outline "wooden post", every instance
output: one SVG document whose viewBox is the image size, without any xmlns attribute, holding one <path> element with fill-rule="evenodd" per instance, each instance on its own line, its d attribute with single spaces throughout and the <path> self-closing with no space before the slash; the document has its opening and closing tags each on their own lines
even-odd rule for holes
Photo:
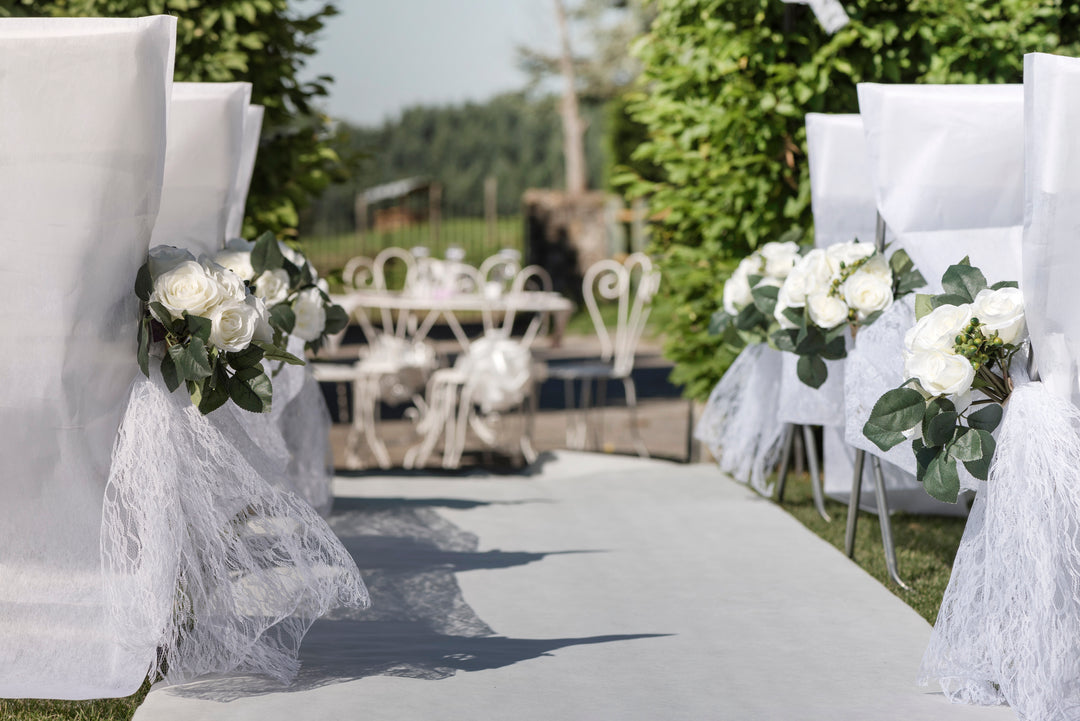
<svg viewBox="0 0 1080 721">
<path fill-rule="evenodd" d="M 441 229 L 441 221 L 442 185 L 437 182 L 432 182 L 429 188 L 428 196 L 429 204 L 429 226 L 430 240 L 429 245 L 433 253 L 439 248 Z"/>
<path fill-rule="evenodd" d="M 570 34 L 565 7 L 562 0 L 554 0 L 555 13 L 560 37 L 560 48 L 559 65 L 565 86 L 560 107 L 564 138 L 564 149 L 567 193 L 572 199 L 581 196 L 586 191 L 586 166 L 584 144 L 585 127 L 580 114 L 577 92 L 577 85 L 570 43 Z"/>
<path fill-rule="evenodd" d="M 484 204 L 486 227 L 486 241 L 488 248 L 488 252 L 494 252 L 498 245 L 497 230 L 497 177 L 490 175 L 485 178 L 484 187 Z"/>
</svg>

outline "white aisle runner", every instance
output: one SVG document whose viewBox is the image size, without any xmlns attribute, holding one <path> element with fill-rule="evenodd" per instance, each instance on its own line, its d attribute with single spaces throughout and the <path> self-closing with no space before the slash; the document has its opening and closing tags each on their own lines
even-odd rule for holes
<svg viewBox="0 0 1080 721">
<path fill-rule="evenodd" d="M 774 505 L 724 477 L 711 465 L 682 465 L 632 458 L 564 452 L 542 459 L 532 476 L 401 477 L 337 479 L 335 512 L 330 521 L 361 567 L 374 601 L 370 611 L 317 621 L 303 646 L 300 678 L 285 691 L 258 679 L 228 678 L 153 690 L 135 716 L 136 721 L 363 719 L 367 721 L 694 720 L 926 720 L 1014 718 L 1009 709 L 955 706 L 913 682 L 931 629 L 926 622 L 869 576 Z"/>
</svg>

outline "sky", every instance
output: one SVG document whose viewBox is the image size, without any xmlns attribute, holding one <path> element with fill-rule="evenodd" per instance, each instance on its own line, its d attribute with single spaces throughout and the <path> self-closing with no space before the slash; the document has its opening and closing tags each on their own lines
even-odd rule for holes
<svg viewBox="0 0 1080 721">
<path fill-rule="evenodd" d="M 467 100 L 483 101 L 500 92 L 524 88 L 528 78 L 516 67 L 515 47 L 522 44 L 549 50 L 557 47 L 557 34 L 551 0 L 336 0 L 340 14 L 329 19 L 317 42 L 318 53 L 308 59 L 305 77 L 328 74 L 335 78 L 330 97 L 321 104 L 331 117 L 363 125 L 378 125 L 412 105 L 461 103 Z M 298 10 L 318 4 L 313 0 L 298 2 Z"/>
</svg>

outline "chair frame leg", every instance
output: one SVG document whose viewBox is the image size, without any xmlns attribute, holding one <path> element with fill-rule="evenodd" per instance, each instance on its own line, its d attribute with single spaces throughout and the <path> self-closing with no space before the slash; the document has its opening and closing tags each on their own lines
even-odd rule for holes
<svg viewBox="0 0 1080 721">
<path fill-rule="evenodd" d="M 594 405 L 594 422 L 593 427 L 594 447 L 599 452 L 605 452 L 604 443 L 605 417 L 605 411 L 607 403 L 607 378 L 601 377 L 595 378 L 596 388 L 596 402 Z"/>
<path fill-rule="evenodd" d="M 823 486 L 818 455 L 817 445 L 812 427 L 803 424 L 802 429 L 804 444 L 808 461 L 814 504 L 819 515 L 827 522 L 832 521 L 825 508 Z"/>
<path fill-rule="evenodd" d="M 854 468 L 851 492 L 849 498 L 845 538 L 845 553 L 849 558 L 854 559 L 855 541 L 858 519 L 859 509 L 861 501 L 862 479 L 865 464 L 866 452 L 857 448 L 854 460 Z"/>
<path fill-rule="evenodd" d="M 639 456 L 648 459 L 650 455 L 641 434 L 640 429 L 637 411 L 637 398 L 635 382 L 631 376 L 627 376 L 622 378 L 629 415 L 631 433 L 633 442 Z"/>
<path fill-rule="evenodd" d="M 783 432 L 782 451 L 775 494 L 775 499 L 778 504 L 783 502 L 789 468 L 793 449 L 795 432 L 795 424 L 786 424 Z"/>
<path fill-rule="evenodd" d="M 870 463 L 874 481 L 876 502 L 885 559 L 888 573 L 892 581 L 905 590 L 911 590 L 899 575 L 894 540 L 892 534 L 890 511 L 880 458 L 872 455 Z M 849 503 L 845 543 L 845 550 L 849 558 L 854 558 L 855 535 L 857 526 L 857 519 L 861 502 L 861 493 L 863 473 L 865 468 L 866 452 L 860 448 L 856 453 L 851 495 Z"/>
</svg>

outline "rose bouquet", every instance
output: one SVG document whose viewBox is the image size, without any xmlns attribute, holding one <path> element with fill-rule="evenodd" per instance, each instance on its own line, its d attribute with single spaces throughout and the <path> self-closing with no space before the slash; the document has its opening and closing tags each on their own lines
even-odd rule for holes
<svg viewBox="0 0 1080 721">
<path fill-rule="evenodd" d="M 327 285 L 304 255 L 281 243 L 270 233 L 265 233 L 254 242 L 238 239 L 229 240 L 225 249 L 214 255 L 214 261 L 235 273 L 269 309 L 269 322 L 275 332 L 274 342 L 283 347 L 288 343 L 282 337 L 289 335 L 302 339 L 309 350 L 318 353 L 326 337 L 344 329 L 349 321 L 345 310 L 330 301 Z"/>
<path fill-rule="evenodd" d="M 198 260 L 188 251 L 168 246 L 158 246 L 150 251 L 148 261 L 138 271 L 135 290 L 144 307 L 139 332 L 138 359 L 140 369 L 148 378 L 152 343 L 161 342 L 164 348 L 160 363 L 161 374 L 168 389 L 172 392 L 185 383 L 194 405 L 205 415 L 231 400 L 243 409 L 253 412 L 268 412 L 272 401 L 272 386 L 261 365 L 264 358 L 302 365 L 302 360 L 284 351 L 274 340 L 269 314 L 263 301 L 249 292 L 243 281 L 233 272 L 204 257 Z"/>
<path fill-rule="evenodd" d="M 986 481 L 996 445 L 992 435 L 1003 415 L 1002 407 L 1013 389 L 1008 369 L 1025 331 L 1023 297 L 1015 282 L 1002 282 L 988 288 L 984 275 L 965 260 L 947 270 L 942 281 L 944 295 L 919 295 L 916 299 L 916 323 L 905 335 L 904 359 L 907 382 L 883 395 L 876 403 L 862 433 L 884 451 L 911 437 L 918 467 L 918 479 L 930 495 L 942 501 L 955 503 L 960 487 L 959 462 L 975 477 Z"/>
<path fill-rule="evenodd" d="M 793 241 L 768 242 L 742 260 L 723 287 L 723 308 L 713 315 L 710 324 L 710 332 L 716 335 L 722 335 L 729 344 L 739 346 L 767 340 L 770 327 L 773 323 L 771 309 L 775 302 L 777 293 L 799 258 L 799 246 Z"/>
<path fill-rule="evenodd" d="M 800 381 L 814 388 L 818 388 L 826 381 L 828 373 L 825 360 L 836 360 L 846 357 L 847 347 L 845 332 L 849 330 L 853 337 L 858 327 L 871 324 L 900 297 L 926 283 L 904 250 L 896 250 L 888 260 L 873 245 L 856 241 L 835 244 L 826 249 L 814 249 L 799 259 L 770 303 L 764 296 L 761 307 L 772 315 L 781 327 L 770 336 L 777 348 L 800 355 L 797 368 Z"/>
</svg>

